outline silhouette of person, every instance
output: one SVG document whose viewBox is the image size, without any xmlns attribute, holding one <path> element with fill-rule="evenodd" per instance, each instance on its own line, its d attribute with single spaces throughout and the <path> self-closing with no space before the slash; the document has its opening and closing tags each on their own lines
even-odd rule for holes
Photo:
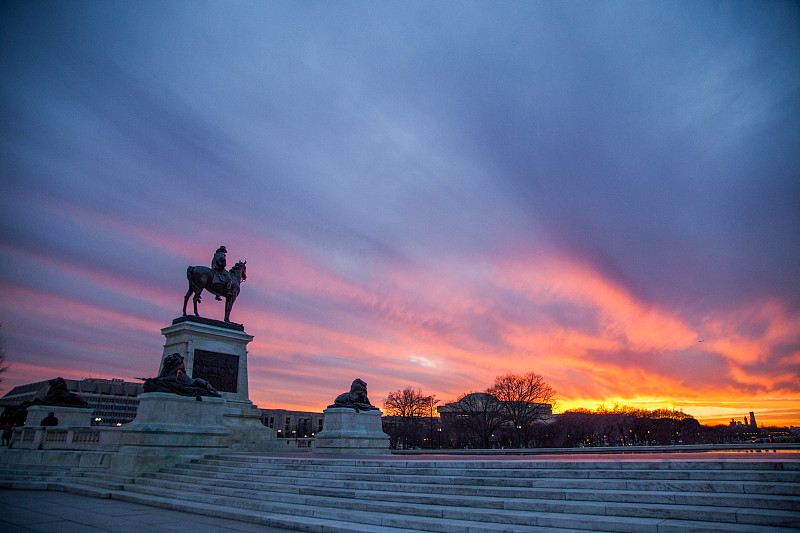
<svg viewBox="0 0 800 533">
<path fill-rule="evenodd" d="M 225 285 L 225 295 L 230 294 L 232 279 L 226 268 L 226 255 L 227 251 L 225 246 L 220 246 L 216 251 L 213 257 L 211 266 L 212 270 L 212 283 L 219 283 Z M 214 298 L 219 301 L 222 298 L 218 295 Z"/>
<path fill-rule="evenodd" d="M 51 412 L 41 421 L 40 426 L 57 426 L 58 424 L 58 419 L 55 415 L 54 412 Z"/>
</svg>

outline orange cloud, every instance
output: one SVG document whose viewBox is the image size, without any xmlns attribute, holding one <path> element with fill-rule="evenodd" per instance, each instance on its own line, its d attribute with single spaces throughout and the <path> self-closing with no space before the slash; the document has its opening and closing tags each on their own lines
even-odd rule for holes
<svg viewBox="0 0 800 533">
<path fill-rule="evenodd" d="M 719 367 L 717 375 L 709 375 L 705 386 L 686 379 L 684 362 L 711 358 L 715 339 L 705 331 L 706 344 L 699 343 L 697 330 L 678 314 L 642 302 L 587 267 L 564 261 L 535 263 L 499 263 L 487 269 L 470 271 L 466 281 L 450 271 L 392 275 L 380 289 L 354 284 L 341 279 L 332 284 L 314 282 L 291 287 L 308 298 L 319 297 L 345 306 L 347 316 L 356 325 L 346 333 L 326 326 L 272 317 L 264 322 L 275 327 L 269 349 L 284 353 L 338 353 L 375 376 L 376 398 L 408 383 L 420 386 L 448 401 L 464 391 L 486 387 L 495 375 L 509 371 L 540 371 L 557 389 L 563 406 L 592 406 L 613 400 L 632 405 L 678 408 L 686 398 L 693 399 L 692 406 L 710 404 L 741 393 L 742 374 L 734 367 Z M 586 323 L 555 318 L 547 313 L 556 304 L 593 318 Z M 789 328 L 773 326 L 769 329 L 773 342 L 789 332 Z M 507 297 L 530 309 L 507 312 Z M 477 334 L 482 327 L 493 331 L 494 343 Z M 413 378 L 402 382 L 389 376 Z M 503 294 L 494 301 L 486 295 Z M 764 384 L 768 378 L 750 378 Z"/>
<path fill-rule="evenodd" d="M 320 411 L 357 377 L 367 380 L 374 404 L 406 385 L 418 386 L 446 402 L 467 391 L 484 389 L 499 373 L 537 371 L 557 389 L 560 410 L 616 402 L 649 408 L 679 408 L 713 420 L 748 405 L 746 412 L 768 406 L 773 413 L 787 413 L 786 402 L 800 401 L 796 380 L 793 387 L 778 375 L 797 366 L 800 353 L 791 350 L 775 360 L 775 347 L 796 344 L 800 323 L 782 303 L 770 302 L 731 312 L 720 311 L 693 323 L 678 310 L 660 308 L 642 300 L 586 265 L 558 257 L 505 259 L 464 268 L 445 262 L 420 270 L 372 265 L 363 281 L 273 243 L 263 243 L 247 264 L 255 265 L 234 311 L 255 339 L 249 348 L 251 398 L 258 406 Z M 154 372 L 161 353 L 159 329 L 167 324 L 135 317 L 108 307 L 18 287 L 0 286 L 10 301 L 18 302 L 17 313 L 38 317 L 61 328 L 79 329 L 88 322 L 110 331 L 123 331 L 146 340 L 148 361 L 130 360 L 130 349 L 96 337 L 78 341 L 80 348 L 104 358 L 119 353 L 121 360 L 107 366 L 123 373 L 107 377 L 131 377 Z M 70 270 L 71 275 L 89 278 L 94 286 L 177 311 L 177 298 L 121 279 L 111 272 L 90 272 L 84 267 Z M 208 298 L 205 313 L 222 306 Z M 72 363 L 58 372 L 76 375 Z M 39 367 L 28 361 L 19 370 Z M 774 400 L 760 402 L 768 394 Z"/>
<path fill-rule="evenodd" d="M 800 317 L 791 316 L 783 302 L 771 301 L 754 303 L 741 309 L 723 314 L 717 313 L 705 319 L 704 327 L 712 338 L 711 346 L 736 365 L 759 362 L 767 358 L 776 344 L 797 342 L 800 329 Z"/>
</svg>

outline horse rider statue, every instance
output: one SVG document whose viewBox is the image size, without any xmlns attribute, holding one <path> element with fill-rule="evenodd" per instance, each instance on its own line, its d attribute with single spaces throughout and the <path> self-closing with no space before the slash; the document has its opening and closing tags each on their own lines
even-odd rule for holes
<svg viewBox="0 0 800 533">
<path fill-rule="evenodd" d="M 240 286 L 246 279 L 246 261 L 239 261 L 231 267 L 230 271 L 226 270 L 226 256 L 227 250 L 223 245 L 216 250 L 212 261 L 211 268 L 203 266 L 188 266 L 186 273 L 189 286 L 184 298 L 183 311 L 183 316 L 186 316 L 186 308 L 189 298 L 193 295 L 194 314 L 199 317 L 197 305 L 201 300 L 201 294 L 204 289 L 215 295 L 217 300 L 225 299 L 225 322 L 229 322 L 230 311 L 240 292 Z"/>
<path fill-rule="evenodd" d="M 211 282 L 224 284 L 226 288 L 225 294 L 230 294 L 232 279 L 226 268 L 226 257 L 227 251 L 225 246 L 220 246 L 216 251 L 213 257 L 211 266 L 212 272 L 212 277 Z M 216 300 L 222 300 L 221 296 L 217 294 Z"/>
</svg>

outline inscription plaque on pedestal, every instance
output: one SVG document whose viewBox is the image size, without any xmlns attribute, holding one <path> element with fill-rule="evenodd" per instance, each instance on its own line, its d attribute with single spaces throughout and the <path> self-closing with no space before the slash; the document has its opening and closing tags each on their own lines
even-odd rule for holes
<svg viewBox="0 0 800 533">
<path fill-rule="evenodd" d="M 173 353 L 177 353 L 184 357 L 187 371 L 192 377 L 206 380 L 229 401 L 250 402 L 248 392 L 247 351 L 246 346 L 254 338 L 242 331 L 220 326 L 215 323 L 200 322 L 193 320 L 182 320 L 161 330 L 166 339 L 162 359 Z"/>
<path fill-rule="evenodd" d="M 206 380 L 218 391 L 234 393 L 238 392 L 237 386 L 238 382 L 239 364 L 239 356 L 210 351 L 195 349 L 192 373 L 193 378 L 200 378 Z"/>
</svg>

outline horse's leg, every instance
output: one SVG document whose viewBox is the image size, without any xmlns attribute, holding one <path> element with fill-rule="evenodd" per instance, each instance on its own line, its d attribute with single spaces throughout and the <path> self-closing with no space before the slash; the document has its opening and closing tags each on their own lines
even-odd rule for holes
<svg viewBox="0 0 800 533">
<path fill-rule="evenodd" d="M 225 322 L 230 322 L 229 317 L 234 303 L 237 297 L 238 293 L 234 291 L 232 295 L 226 297 L 225 314 Z"/>
<path fill-rule="evenodd" d="M 198 290 L 200 291 L 195 292 L 195 295 L 193 299 L 194 308 L 194 312 L 195 316 L 199 316 L 198 310 L 197 309 L 197 305 L 200 300 L 200 295 L 202 291 L 202 289 Z"/>
<path fill-rule="evenodd" d="M 183 316 L 186 316 L 186 309 L 188 301 L 189 298 L 193 291 L 193 290 L 190 285 L 190 287 L 186 294 L 184 298 L 183 307 Z"/>
</svg>

